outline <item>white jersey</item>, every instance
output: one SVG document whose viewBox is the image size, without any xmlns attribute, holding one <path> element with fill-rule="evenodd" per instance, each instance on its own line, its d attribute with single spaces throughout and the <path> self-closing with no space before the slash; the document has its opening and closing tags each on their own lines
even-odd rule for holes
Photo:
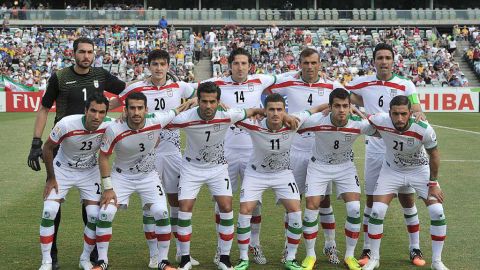
<svg viewBox="0 0 480 270">
<path fill-rule="evenodd" d="M 402 132 L 397 131 L 392 122 L 388 113 L 378 113 L 369 117 L 370 122 L 378 131 L 382 137 L 386 147 L 385 161 L 388 166 L 397 171 L 413 170 L 423 166 L 429 166 L 429 159 L 425 149 L 431 149 L 437 146 L 436 134 L 431 126 L 425 122 L 421 122 L 416 123 L 412 117 L 409 121 L 411 126 L 406 131 Z"/>
<path fill-rule="evenodd" d="M 171 80 L 167 80 L 164 86 L 159 87 L 147 81 L 139 81 L 128 86 L 119 96 L 119 97 L 123 104 L 128 94 L 135 92 L 141 92 L 145 94 L 147 98 L 147 105 L 149 112 L 168 111 L 177 107 L 181 104 L 181 99 L 183 98 L 188 99 L 194 96 L 195 90 L 190 84 L 183 82 L 174 82 Z M 179 152 L 180 150 L 180 134 L 178 130 L 173 131 L 162 129 L 160 132 L 160 142 L 157 148 L 157 153 L 167 154 Z"/>
<path fill-rule="evenodd" d="M 267 123 L 267 119 L 264 119 L 258 123 L 254 123 L 250 120 L 246 121 L 238 122 L 237 125 L 243 127 L 251 136 L 254 148 L 253 155 L 250 159 L 248 167 L 249 166 L 256 171 L 264 173 L 271 173 L 289 169 L 290 167 L 290 150 L 295 134 L 297 130 L 292 130 L 286 127 L 283 127 L 279 130 L 273 131 L 268 128 Z M 310 116 L 310 112 L 308 111 L 292 114 L 300 119 L 300 125 Z"/>
<path fill-rule="evenodd" d="M 412 104 L 419 104 L 418 96 L 416 90 L 415 85 L 409 80 L 394 74 L 390 80 L 386 81 L 378 80 L 375 74 L 366 76 L 359 77 L 350 82 L 347 86 L 347 89 L 356 94 L 362 97 L 365 110 L 367 114 L 375 114 L 381 112 L 388 112 L 390 103 L 393 98 L 398 95 L 408 96 Z M 372 153 L 385 153 L 385 145 L 380 138 L 368 137 L 366 151 Z"/>
<path fill-rule="evenodd" d="M 307 110 L 315 106 L 322 104 L 329 104 L 329 96 L 332 91 L 337 88 L 344 88 L 341 84 L 336 81 L 325 80 L 321 78 L 315 83 L 307 83 L 302 80 L 302 78 L 286 77 L 279 78 L 274 85 L 270 87 L 271 92 L 280 94 L 287 97 L 288 106 L 288 110 L 295 112 L 303 110 Z M 293 150 L 305 152 L 311 152 L 315 141 L 313 132 L 305 132 L 300 134 L 296 134 L 292 146 Z"/>
<path fill-rule="evenodd" d="M 350 115 L 347 124 L 342 127 L 333 126 L 331 119 L 331 113 L 324 117 L 322 113 L 317 113 L 308 118 L 300 128 L 298 133 L 315 132 L 315 145 L 313 151 L 313 157 L 317 163 L 318 162 L 328 165 L 335 164 L 341 164 L 349 162 L 353 162 L 353 153 L 352 146 L 356 138 L 362 134 L 369 135 L 373 135 L 376 129 L 372 127 L 367 120 L 363 120 L 359 117 Z"/>
<path fill-rule="evenodd" d="M 213 78 L 202 82 L 213 81 L 221 90 L 221 102 L 232 108 L 241 108 L 245 109 L 252 108 L 258 108 L 263 107 L 262 105 L 261 98 L 263 91 L 275 83 L 276 77 L 268 75 L 258 74 L 253 75 L 248 75 L 247 80 L 242 83 L 235 82 L 231 76 L 222 78 Z M 241 148 L 252 148 L 252 144 L 251 139 L 247 132 L 234 126 L 231 126 L 227 133 L 225 140 L 225 147 L 236 149 Z"/>
<path fill-rule="evenodd" d="M 57 163 L 63 164 L 70 168 L 79 169 L 90 169 L 97 165 L 97 152 L 100 147 L 103 135 L 108 125 L 112 123 L 111 118 L 105 116 L 103 123 L 102 122 L 96 131 L 90 131 L 85 128 L 85 115 L 78 114 L 64 117 L 57 123 L 50 133 L 49 140 L 56 144 L 60 144 L 59 150 L 54 160 L 54 164 Z"/>
<path fill-rule="evenodd" d="M 195 107 L 179 114 L 166 128 L 173 129 L 183 128 L 186 134 L 186 141 L 187 145 L 184 154 L 185 159 L 195 166 L 202 168 L 212 168 L 222 164 L 226 164 L 224 153 L 224 145 L 225 135 L 230 126 L 234 123 L 245 119 L 247 112 L 243 109 L 230 109 L 226 111 L 218 109 L 212 120 L 203 120 L 198 113 L 199 107 Z"/>
<path fill-rule="evenodd" d="M 144 127 L 138 130 L 131 130 L 126 121 L 113 123 L 107 128 L 100 148 L 103 153 L 110 154 L 115 150 L 116 154 L 114 162 L 114 169 L 120 173 L 125 173 L 133 175 L 149 173 L 155 169 L 155 147 L 158 140 L 160 129 L 164 128 L 175 116 L 175 111 L 171 110 L 168 112 L 160 112 L 147 114 L 145 117 L 145 123 Z"/>
</svg>

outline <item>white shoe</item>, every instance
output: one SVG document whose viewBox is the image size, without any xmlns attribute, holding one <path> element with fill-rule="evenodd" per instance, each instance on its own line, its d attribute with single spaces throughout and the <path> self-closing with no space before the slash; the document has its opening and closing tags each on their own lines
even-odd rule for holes
<svg viewBox="0 0 480 270">
<path fill-rule="evenodd" d="M 40 270 L 52 270 L 52 263 L 42 263 L 42 264 L 39 269 Z"/>
<path fill-rule="evenodd" d="M 93 268 L 93 264 L 91 263 L 89 259 L 83 259 L 81 258 L 79 262 L 79 269 L 90 270 Z"/>
<path fill-rule="evenodd" d="M 218 246 L 216 252 L 214 256 L 213 263 L 218 266 L 220 261 L 220 249 Z"/>
<path fill-rule="evenodd" d="M 434 261 L 433 263 L 432 261 L 431 268 L 433 270 L 450 270 L 442 263 L 444 262 L 438 261 Z"/>
<path fill-rule="evenodd" d="M 219 262 L 218 266 L 217 267 L 218 270 L 234 270 L 233 266 L 227 267 L 229 266 L 226 266 L 223 262 Z"/>
<path fill-rule="evenodd" d="M 177 270 L 188 270 L 192 269 L 192 265 L 191 262 L 186 263 L 183 267 L 178 267 Z"/>
<path fill-rule="evenodd" d="M 152 256 L 151 258 L 150 256 L 148 267 L 152 269 L 158 269 L 158 265 L 159 261 L 158 260 L 158 256 Z"/>
<path fill-rule="evenodd" d="M 196 266 L 200 265 L 199 261 L 198 261 L 192 257 L 190 255 L 190 262 L 192 266 Z M 180 263 L 181 261 L 181 255 L 179 255 L 177 254 L 175 258 L 176 263 Z"/>
<path fill-rule="evenodd" d="M 378 258 L 370 258 L 367 264 L 362 267 L 363 270 L 371 270 L 379 268 L 380 265 L 379 260 Z"/>
<path fill-rule="evenodd" d="M 252 253 L 253 257 L 253 261 L 257 264 L 263 265 L 267 263 L 267 260 L 263 253 L 263 252 L 260 245 L 256 246 L 250 246 L 249 249 L 250 253 Z"/>
</svg>

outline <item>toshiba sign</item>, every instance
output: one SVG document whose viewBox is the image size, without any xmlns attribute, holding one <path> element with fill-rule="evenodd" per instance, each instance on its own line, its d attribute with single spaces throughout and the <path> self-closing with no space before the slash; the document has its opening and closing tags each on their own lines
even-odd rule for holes
<svg viewBox="0 0 480 270">
<path fill-rule="evenodd" d="M 429 112 L 479 112 L 479 93 L 470 88 L 429 88 L 417 88 L 419 95 L 420 102 L 424 111 Z"/>
</svg>

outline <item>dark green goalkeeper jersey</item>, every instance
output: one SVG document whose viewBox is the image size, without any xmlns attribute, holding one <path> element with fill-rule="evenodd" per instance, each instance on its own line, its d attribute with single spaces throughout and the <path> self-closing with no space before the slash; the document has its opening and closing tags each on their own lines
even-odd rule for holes
<svg viewBox="0 0 480 270">
<path fill-rule="evenodd" d="M 74 70 L 73 65 L 55 72 L 49 79 L 47 89 L 42 99 L 42 105 L 47 108 L 51 108 L 55 101 L 56 111 L 55 123 L 66 116 L 74 114 L 83 114 L 85 109 L 85 102 L 89 96 L 95 92 L 101 92 L 106 91 L 118 95 L 125 89 L 126 84 L 103 68 L 95 67 L 91 67 L 87 74 L 77 74 Z"/>
</svg>

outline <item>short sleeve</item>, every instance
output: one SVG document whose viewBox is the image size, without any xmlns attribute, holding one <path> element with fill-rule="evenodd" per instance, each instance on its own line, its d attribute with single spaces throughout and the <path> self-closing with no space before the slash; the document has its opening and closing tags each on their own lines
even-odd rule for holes
<svg viewBox="0 0 480 270">
<path fill-rule="evenodd" d="M 181 90 L 182 96 L 181 94 L 182 98 L 184 98 L 189 99 L 193 97 L 195 93 L 195 88 L 189 83 L 182 82 L 178 82 Z"/>
<path fill-rule="evenodd" d="M 113 75 L 109 72 L 105 70 L 106 74 L 106 78 L 105 91 L 109 92 L 113 94 L 119 95 L 126 87 L 126 83 L 117 77 Z"/>
<path fill-rule="evenodd" d="M 300 121 L 298 126 L 301 127 L 306 120 L 312 115 L 309 111 L 305 110 L 307 111 L 296 112 L 291 115 L 297 117 Z"/>
<path fill-rule="evenodd" d="M 176 114 L 174 110 L 170 110 L 167 112 L 155 112 L 151 114 L 152 116 L 152 121 L 156 124 L 160 124 L 161 128 L 164 128 L 175 118 Z"/>
<path fill-rule="evenodd" d="M 354 79 L 348 83 L 347 84 L 345 87 L 346 89 L 352 93 L 356 94 L 360 96 L 364 95 L 363 94 L 363 87 L 362 87 L 359 85 L 363 83 L 362 82 L 359 78 L 363 78 L 361 77 Z"/>
<path fill-rule="evenodd" d="M 360 122 L 361 129 L 361 133 L 366 135 L 371 136 L 374 134 L 375 134 L 376 130 L 374 126 L 370 124 L 368 120 L 364 119 L 363 118 Z"/>
<path fill-rule="evenodd" d="M 247 114 L 246 110 L 245 109 L 237 108 L 232 108 L 226 111 L 226 112 L 231 120 L 231 123 L 233 123 L 244 120 L 246 118 Z"/>
<path fill-rule="evenodd" d="M 276 77 L 273 75 L 259 75 L 262 77 L 260 77 L 262 84 L 265 90 L 266 89 L 270 87 L 276 83 Z"/>
<path fill-rule="evenodd" d="M 187 111 L 185 111 L 179 114 L 172 119 L 169 124 L 164 127 L 167 129 L 168 129 L 172 130 L 181 128 L 185 126 L 185 123 L 187 123 L 189 118 L 190 113 L 188 113 L 192 110 L 195 110 L 199 107 L 195 107 Z"/>
<path fill-rule="evenodd" d="M 339 82 L 336 80 L 335 80 L 331 83 L 333 84 L 333 88 L 332 90 L 339 88 L 344 89 L 346 89 L 345 86 L 344 86 Z"/>
<path fill-rule="evenodd" d="M 42 98 L 42 106 L 46 108 L 51 108 L 53 105 L 59 94 L 59 85 L 58 78 L 56 73 L 53 73 L 51 77 L 50 77 L 48 81 L 47 88 L 43 97 Z"/>
<path fill-rule="evenodd" d="M 282 84 L 287 81 L 288 81 L 289 77 L 285 76 L 281 76 L 283 77 L 279 77 L 275 84 L 274 84 L 267 88 L 268 91 L 272 93 L 281 94 L 279 95 L 285 96 L 286 94 L 285 87 L 282 87 Z"/>
<path fill-rule="evenodd" d="M 100 148 L 100 152 L 101 151 L 106 154 L 111 154 L 115 145 L 115 136 L 112 125 L 109 125 L 106 129 L 106 130 L 103 136 Z"/>
<path fill-rule="evenodd" d="M 51 131 L 49 136 L 49 140 L 56 144 L 60 144 L 67 133 L 68 131 L 66 128 L 65 121 L 61 120 L 54 126 L 54 127 Z"/>
<path fill-rule="evenodd" d="M 123 105 L 125 102 L 125 100 L 129 93 L 130 93 L 135 90 L 136 87 L 137 89 L 138 83 L 134 83 L 129 85 L 121 91 L 118 95 L 119 95 L 119 99 L 122 103 Z"/>
<path fill-rule="evenodd" d="M 428 125 L 425 133 L 422 140 L 423 143 L 425 148 L 427 149 L 431 149 L 436 147 L 437 145 L 437 141 L 436 134 L 432 127 L 429 125 Z"/>
<path fill-rule="evenodd" d="M 408 81 L 406 84 L 405 94 L 408 98 L 410 100 L 411 104 L 420 104 L 420 102 L 416 88 L 412 81 Z"/>
</svg>

